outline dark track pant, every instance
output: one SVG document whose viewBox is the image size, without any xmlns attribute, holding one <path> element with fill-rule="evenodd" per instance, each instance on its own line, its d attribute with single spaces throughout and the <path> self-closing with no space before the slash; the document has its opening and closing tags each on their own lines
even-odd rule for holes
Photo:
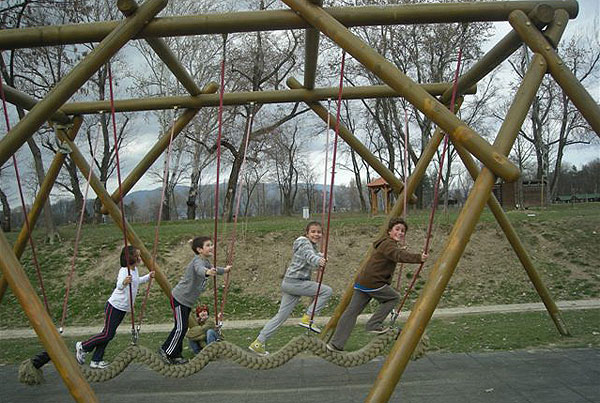
<svg viewBox="0 0 600 403">
<path fill-rule="evenodd" d="M 105 320 L 102 332 L 90 338 L 82 343 L 83 350 L 87 352 L 94 350 L 92 361 L 102 361 L 106 347 L 110 341 L 114 338 L 116 331 L 126 314 L 126 312 L 115 308 L 107 301 L 105 308 Z"/>
<path fill-rule="evenodd" d="M 171 305 L 174 317 L 174 327 L 166 340 L 163 344 L 161 348 L 169 357 L 173 358 L 182 356 L 182 347 L 184 339 L 188 329 L 188 322 L 191 308 L 181 304 L 171 296 Z"/>
<path fill-rule="evenodd" d="M 41 368 L 43 366 L 51 360 L 49 355 L 46 351 L 42 351 L 35 356 L 31 359 L 34 367 L 37 369 Z"/>
<path fill-rule="evenodd" d="M 391 286 L 387 285 L 376 291 L 366 293 L 355 289 L 352 298 L 346 309 L 340 318 L 333 336 L 330 343 L 338 349 L 343 349 L 356 323 L 357 317 L 361 313 L 372 298 L 375 298 L 380 304 L 379 308 L 371 317 L 366 325 L 366 330 L 374 330 L 381 326 L 383 322 L 399 301 L 399 295 Z"/>
</svg>

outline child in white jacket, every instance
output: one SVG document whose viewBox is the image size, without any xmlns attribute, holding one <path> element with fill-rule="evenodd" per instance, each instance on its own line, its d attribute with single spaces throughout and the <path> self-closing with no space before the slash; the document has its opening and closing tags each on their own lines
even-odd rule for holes
<svg viewBox="0 0 600 403">
<path fill-rule="evenodd" d="M 102 369 L 108 367 L 109 364 L 103 360 L 104 353 L 107 345 L 114 337 L 117 329 L 127 312 L 131 311 L 140 284 L 148 282 L 154 275 L 153 270 L 144 276 L 140 277 L 137 269 L 136 264 L 140 262 L 140 253 L 138 249 L 132 246 L 128 246 L 122 249 L 120 259 L 120 263 L 121 267 L 117 276 L 116 286 L 106 304 L 105 309 L 105 319 L 103 331 L 85 341 L 76 343 L 76 357 L 79 364 L 84 364 L 86 353 L 94 351 L 90 366 L 91 368 Z M 131 285 L 131 300 L 130 298 L 129 285 Z"/>
</svg>

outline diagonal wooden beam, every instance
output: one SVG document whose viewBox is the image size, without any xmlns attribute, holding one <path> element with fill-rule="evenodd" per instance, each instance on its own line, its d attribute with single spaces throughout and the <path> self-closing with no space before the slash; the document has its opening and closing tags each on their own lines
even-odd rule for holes
<svg viewBox="0 0 600 403">
<path fill-rule="evenodd" d="M 35 225 L 54 184 L 67 155 L 57 151 L 47 171 L 43 181 L 37 194 L 31 209 L 28 213 L 28 219 L 30 224 L 29 228 L 35 228 Z M 20 259 L 26 247 L 29 235 L 30 235 L 26 225 L 23 225 L 13 247 L 13 251 L 18 260 Z M 65 135 L 73 141 L 80 128 L 83 120 L 80 116 L 73 119 L 73 124 L 69 127 L 57 127 L 56 130 L 66 131 Z M 0 303 L 5 293 L 7 286 L 6 278 L 2 277 L 0 280 Z"/>
<path fill-rule="evenodd" d="M 522 41 L 519 35 L 516 31 L 512 30 L 500 40 L 500 41 L 463 74 L 459 78 L 457 84 L 457 94 L 464 94 L 465 89 L 477 83 L 509 57 L 522 45 Z M 534 8 L 528 15 L 537 26 L 541 28 L 553 21 L 554 17 L 554 9 L 547 4 L 541 3 Z M 439 98 L 442 103 L 447 104 L 450 102 L 452 94 L 452 88 L 450 88 Z"/>
<path fill-rule="evenodd" d="M 549 71 L 555 80 L 567 95 L 596 133 L 600 138 L 600 107 L 589 93 L 560 57 L 553 46 L 544 36 L 532 23 L 525 13 L 519 10 L 511 12 L 509 17 L 509 21 L 513 27 L 532 51 L 543 55 L 548 65 Z"/>
<path fill-rule="evenodd" d="M 162 38 L 146 38 L 146 41 L 164 63 L 188 92 L 192 95 L 197 95 L 201 93 L 201 90 L 187 70 L 181 63 Z M 127 17 L 133 14 L 139 8 L 135 0 L 122 0 L 118 2 L 118 6 L 121 12 Z"/>
<path fill-rule="evenodd" d="M 0 230 L 0 268 L 7 279 L 10 287 L 23 309 L 44 348 L 47 352 L 73 398 L 79 402 L 97 402 L 98 400 L 76 361 L 72 350 L 68 348 L 58 332 L 44 306 L 35 292 L 22 266 L 10 247 L 4 233 Z"/>
<path fill-rule="evenodd" d="M 520 239 L 518 234 L 495 196 L 491 194 L 487 202 L 487 206 L 493 214 L 521 263 L 533 285 L 545 306 L 559 333 L 564 336 L 569 336 L 570 333 L 557 305 L 554 301 L 548 289 L 543 282 L 541 277 L 535 267 L 532 260 Z M 476 180 L 479 174 L 479 169 L 469 153 L 461 146 L 455 145 L 456 151 L 473 179 Z"/>
<path fill-rule="evenodd" d="M 377 158 L 364 145 L 360 140 L 356 138 L 348 128 L 340 122 L 339 131 L 340 137 L 354 150 L 380 175 L 387 181 L 396 193 L 401 193 L 405 185 Z M 327 109 L 318 102 L 307 102 L 306 104 L 325 122 L 329 121 L 330 128 L 335 130 L 336 122 L 336 116 L 328 112 Z M 295 89 L 305 88 L 294 78 L 289 78 L 286 83 L 290 88 Z M 414 202 L 417 198 L 411 194 L 411 198 Z"/>
<path fill-rule="evenodd" d="M 462 145 L 496 174 L 509 182 L 517 179 L 520 175 L 519 169 L 504 155 L 500 153 L 472 129 L 450 112 L 447 108 L 399 70 L 396 66 L 387 60 L 322 9 L 304 0 L 281 0 L 359 61 L 392 88 L 399 92 L 402 96 L 445 131 L 453 141 Z"/>
<path fill-rule="evenodd" d="M 199 111 L 199 109 L 186 109 L 178 119 L 174 122 L 173 126 L 167 129 L 164 133 L 160 135 L 158 140 L 155 144 L 122 182 L 121 189 L 123 197 L 129 192 L 165 150 L 168 146 L 171 139 L 171 132 L 173 135 L 173 141 L 182 132 L 185 127 L 189 124 Z M 211 82 L 201 92 L 205 94 L 217 92 L 218 87 L 217 83 Z M 117 204 L 120 200 L 121 192 L 117 188 L 110 197 Z M 102 207 L 101 213 L 106 214 L 107 212 L 106 207 Z"/>
<path fill-rule="evenodd" d="M 388 219 L 381 225 L 379 232 L 375 239 L 385 236 L 387 232 L 387 225 L 390 218 L 402 216 L 404 208 L 403 198 L 406 191 L 408 195 L 412 195 L 422 180 L 430 163 L 435 155 L 444 136 L 439 126 L 435 131 L 419 158 L 412 173 L 406 182 L 406 186 L 400 194 L 391 209 L 388 215 Z M 331 337 L 341 316 L 350 302 L 353 292 L 356 275 L 347 286 L 341 298 L 330 319 L 327 323 L 321 334 L 321 338 L 327 340 Z M 372 246 L 369 246 L 367 253 L 361 262 L 357 271 L 357 274 L 363 270 L 374 251 Z"/>
<path fill-rule="evenodd" d="M 385 402 L 389 400 L 417 345 L 443 293 L 474 230 L 483 209 L 490 196 L 496 177 L 490 169 L 484 168 L 479 174 L 439 257 L 432 268 L 427 281 L 398 339 L 392 348 L 365 402 Z M 547 66 L 543 57 L 537 53 L 533 59 L 495 140 L 494 146 L 505 155 L 509 153 L 545 74 Z"/>
<path fill-rule="evenodd" d="M 18 122 L 0 142 L 0 167 L 4 164 L 41 126 L 45 122 L 109 59 L 136 34 L 159 12 L 167 5 L 167 0 L 147 0 L 134 15 L 124 20 L 100 43 L 76 66 L 57 83 L 44 99 L 37 103 L 22 120 Z"/>
<path fill-rule="evenodd" d="M 549 291 L 543 282 L 519 236 L 495 196 L 491 194 L 487 204 L 492 212 L 524 268 L 526 272 L 543 302 L 550 316 L 561 335 L 566 336 L 571 335 L 558 307 L 553 300 Z M 568 14 L 563 10 L 557 10 L 554 16 L 554 19 L 544 34 L 552 43 L 558 43 L 564 32 L 568 19 Z M 472 177 L 475 181 L 479 173 L 479 169 L 469 153 L 460 146 L 455 145 L 455 149 Z"/>
<path fill-rule="evenodd" d="M 115 222 L 122 231 L 123 229 L 123 222 L 125 222 L 127 236 L 130 244 L 140 250 L 141 257 L 148 270 L 155 270 L 155 278 L 166 296 L 170 298 L 171 292 L 171 287 L 169 281 L 158 266 L 153 260 L 152 256 L 134 230 L 126 220 L 122 220 L 121 212 L 118 206 L 111 198 L 109 194 L 97 176 L 93 173 L 89 175 L 90 169 L 89 164 L 74 142 L 64 136 L 59 132 L 59 137 L 68 147 L 71 151 L 70 156 L 73 161 L 85 177 L 90 177 L 90 185 L 94 190 L 96 194 Z"/>
</svg>

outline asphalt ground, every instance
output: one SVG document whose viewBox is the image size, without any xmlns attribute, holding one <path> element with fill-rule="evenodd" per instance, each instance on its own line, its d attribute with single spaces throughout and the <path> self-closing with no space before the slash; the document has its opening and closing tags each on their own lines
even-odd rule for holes
<svg viewBox="0 0 600 403">
<path fill-rule="evenodd" d="M 408 403 L 468 403 L 472 402 L 559 403 L 600 402 L 600 348 L 581 349 L 529 350 L 474 353 L 427 353 L 424 358 L 411 362 L 405 371 L 390 401 Z M 91 384 L 100 402 L 122 402 L 132 400 L 139 402 L 278 402 L 300 403 L 307 402 L 361 402 L 365 400 L 383 363 L 383 356 L 356 368 L 342 368 L 315 357 L 300 355 L 281 367 L 269 370 L 249 370 L 229 361 L 212 362 L 200 372 L 187 378 L 166 378 L 139 364 L 132 364 L 122 374 L 107 382 Z M 52 363 L 43 368 L 46 383 L 36 386 L 28 386 L 17 382 L 17 365 L 0 365 L 0 403 L 19 402 L 72 402 L 72 398 Z M 435 317 L 500 312 L 519 312 L 544 310 L 543 304 L 517 304 L 477 307 L 468 307 L 436 310 Z M 598 308 L 600 300 L 557 302 L 560 310 Z M 0 330 L 0 339 L 37 337 L 30 329 Z M 225 325 L 232 328 L 261 326 L 264 321 L 231 321 Z M 147 331 L 168 331 L 172 324 L 148 325 Z M 96 328 L 67 328 L 73 334 L 92 334 Z M 324 323 L 329 318 L 318 318 Z"/>
<path fill-rule="evenodd" d="M 600 403 L 600 349 L 528 350 L 454 354 L 432 353 L 409 364 L 390 401 L 408 403 L 470 403 L 474 402 L 497 403 Z M 297 357 L 281 367 L 270 370 L 250 370 L 226 361 L 213 362 L 197 374 L 186 378 L 166 378 L 138 364 L 132 364 L 119 376 L 107 382 L 91 384 L 100 402 L 245 402 L 277 403 L 332 402 L 361 402 L 365 400 L 383 363 L 382 357 L 355 368 L 341 368 L 315 357 Z M 30 402 L 67 402 L 73 400 L 52 364 L 44 366 L 46 383 L 36 386 L 22 385 L 17 380 L 17 365 L 0 366 L 0 401 L 4 403 Z"/>
</svg>

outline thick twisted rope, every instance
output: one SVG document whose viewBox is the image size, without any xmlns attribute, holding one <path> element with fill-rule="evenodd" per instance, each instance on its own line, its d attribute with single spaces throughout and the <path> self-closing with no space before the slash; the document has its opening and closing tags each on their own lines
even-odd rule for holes
<svg viewBox="0 0 600 403">
<path fill-rule="evenodd" d="M 390 343 L 398 337 L 398 331 L 392 331 L 372 339 L 369 343 L 359 350 L 347 353 L 332 352 L 327 349 L 325 343 L 317 337 L 306 335 L 297 336 L 291 340 L 276 353 L 265 356 L 259 356 L 236 345 L 225 341 L 210 344 L 186 364 L 180 365 L 168 365 L 159 357 L 157 353 L 143 346 L 135 345 L 130 346 L 116 356 L 110 366 L 105 369 L 93 369 L 86 367 L 81 367 L 84 376 L 91 382 L 102 382 L 107 381 L 119 375 L 132 362 L 144 364 L 150 369 L 164 376 L 180 378 L 190 376 L 202 370 L 209 362 L 224 359 L 230 360 L 249 369 L 264 370 L 280 367 L 300 353 L 308 353 L 321 358 L 335 365 L 348 368 L 362 365 L 383 354 Z M 31 384 L 41 383 L 41 371 L 34 368 L 30 360 L 26 360 L 21 365 L 19 372 L 19 379 L 22 383 Z M 417 359 L 423 356 L 428 342 L 426 334 L 413 354 L 413 359 Z"/>
</svg>

